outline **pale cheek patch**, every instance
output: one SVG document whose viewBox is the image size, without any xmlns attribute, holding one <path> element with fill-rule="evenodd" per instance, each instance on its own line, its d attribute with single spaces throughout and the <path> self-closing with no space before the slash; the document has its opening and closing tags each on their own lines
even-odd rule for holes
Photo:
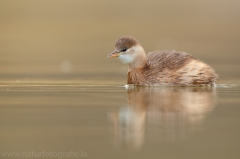
<svg viewBox="0 0 240 159">
<path fill-rule="evenodd" d="M 120 61 L 124 63 L 124 64 L 128 64 L 132 62 L 134 60 L 133 55 L 124 54 L 126 55 L 121 55 L 118 57 Z"/>
</svg>

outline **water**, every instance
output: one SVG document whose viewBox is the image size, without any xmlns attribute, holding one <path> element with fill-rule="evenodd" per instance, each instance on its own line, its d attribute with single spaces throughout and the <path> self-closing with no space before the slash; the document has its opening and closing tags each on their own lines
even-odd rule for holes
<svg viewBox="0 0 240 159">
<path fill-rule="evenodd" d="M 240 85 L 236 84 L 218 84 L 216 88 L 202 87 L 129 87 L 127 90 L 123 85 L 117 84 L 111 85 L 95 84 L 91 82 L 83 81 L 51 81 L 20 81 L 14 82 L 10 81 L 1 83 L 0 92 L 0 127 L 1 153 L 6 152 L 19 152 L 21 156 L 18 158 L 26 158 L 26 154 L 39 157 L 44 159 L 48 155 L 52 157 L 75 158 L 79 157 L 96 158 L 202 158 L 237 158 L 240 156 L 238 149 L 240 142 L 239 137 L 240 129 L 239 125 L 240 121 L 240 109 L 239 105 Z"/>
</svg>

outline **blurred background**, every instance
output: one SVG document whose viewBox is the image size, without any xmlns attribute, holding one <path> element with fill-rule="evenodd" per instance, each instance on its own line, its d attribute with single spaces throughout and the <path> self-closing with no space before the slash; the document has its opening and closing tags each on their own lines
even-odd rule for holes
<svg viewBox="0 0 240 159">
<path fill-rule="evenodd" d="M 116 59 L 108 59 L 107 56 L 114 48 L 114 43 L 120 36 L 127 35 L 131 35 L 138 39 L 145 49 L 146 52 L 157 50 L 176 50 L 188 52 L 196 57 L 213 66 L 220 77 L 220 81 L 229 81 L 239 79 L 240 75 L 239 69 L 240 47 L 240 1 L 234 0 L 211 1 L 189 0 L 184 0 L 180 1 L 174 0 L 127 1 L 95 0 L 90 1 L 76 0 L 0 0 L 0 80 L 40 79 L 87 79 L 96 80 L 117 78 L 125 82 L 127 67 L 121 63 Z"/>
<path fill-rule="evenodd" d="M 107 159 L 134 158 L 158 158 L 165 159 L 176 158 L 213 159 L 240 158 L 239 148 L 240 144 L 239 136 L 240 132 L 240 97 L 240 0 L 181 0 L 115 1 L 107 0 L 0 0 L 0 157 L 3 152 L 36 152 L 49 151 L 62 152 L 74 150 L 76 152 L 87 152 L 87 158 Z M 212 66 L 220 76 L 220 83 L 215 88 L 195 87 L 136 87 L 125 89 L 127 66 L 122 64 L 118 59 L 110 59 L 106 56 L 113 51 L 116 40 L 123 35 L 128 35 L 136 37 L 147 52 L 158 50 L 177 50 L 189 53 Z"/>
</svg>

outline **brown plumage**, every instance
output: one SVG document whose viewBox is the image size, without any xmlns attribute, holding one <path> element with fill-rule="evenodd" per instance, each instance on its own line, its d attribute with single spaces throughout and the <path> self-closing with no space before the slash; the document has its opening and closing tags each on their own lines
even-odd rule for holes
<svg viewBox="0 0 240 159">
<path fill-rule="evenodd" d="M 211 67 L 205 63 L 195 58 L 191 55 L 187 53 L 180 51 L 159 51 L 151 52 L 146 55 L 144 50 L 137 40 L 132 37 L 125 36 L 118 39 L 115 45 L 115 51 L 107 57 L 118 57 L 121 61 L 129 66 L 127 83 L 137 85 L 165 85 L 188 86 L 210 85 L 214 85 L 217 80 L 217 75 Z"/>
</svg>

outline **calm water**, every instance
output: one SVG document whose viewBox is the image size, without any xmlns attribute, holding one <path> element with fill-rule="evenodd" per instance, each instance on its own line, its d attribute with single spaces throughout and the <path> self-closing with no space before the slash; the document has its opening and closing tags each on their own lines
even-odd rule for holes
<svg viewBox="0 0 240 159">
<path fill-rule="evenodd" d="M 96 82 L 78 81 L 74 80 L 54 81 L 49 80 L 41 81 L 26 81 L 7 81 L 1 83 L 0 92 L 0 128 L 1 153 L 12 152 L 17 152 L 21 154 L 30 153 L 41 158 L 46 158 L 48 154 L 52 158 L 56 157 L 71 158 L 145 158 L 161 158 L 165 159 L 172 158 L 224 158 L 240 158 L 239 148 L 240 144 L 239 136 L 240 132 L 240 98 L 240 84 L 218 84 L 216 88 L 188 87 L 129 87 L 127 90 L 121 83 L 121 81 L 115 81 L 117 84 L 110 85 L 104 80 L 97 85 Z M 73 156 L 73 153 L 79 153 L 79 156 Z M 26 158 L 24 155 L 17 158 Z M 41 152 L 46 156 L 41 156 Z M 69 154 L 64 157 L 64 153 Z"/>
</svg>

